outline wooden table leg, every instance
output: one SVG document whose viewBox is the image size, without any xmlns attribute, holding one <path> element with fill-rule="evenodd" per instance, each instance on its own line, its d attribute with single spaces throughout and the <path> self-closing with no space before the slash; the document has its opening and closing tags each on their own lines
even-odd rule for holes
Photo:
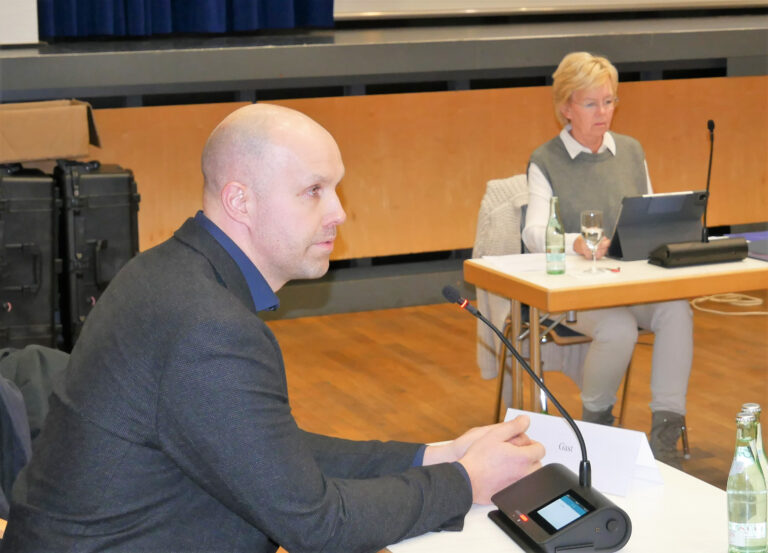
<svg viewBox="0 0 768 553">
<path fill-rule="evenodd" d="M 538 323 L 540 315 L 538 308 L 531 306 L 529 314 L 529 327 L 530 331 L 529 338 L 530 362 L 531 368 L 535 375 L 541 378 L 541 359 L 540 326 Z M 531 412 L 541 412 L 541 407 L 539 388 L 534 382 L 531 388 Z"/>
<path fill-rule="evenodd" d="M 513 394 L 512 407 L 518 409 L 523 409 L 523 381 L 522 368 L 519 361 L 513 357 L 512 364 L 513 386 Z M 519 337 L 521 333 L 522 326 L 521 315 L 521 303 L 517 300 L 512 300 L 511 315 L 512 313 L 512 343 L 519 353 L 521 352 L 521 341 Z"/>
</svg>

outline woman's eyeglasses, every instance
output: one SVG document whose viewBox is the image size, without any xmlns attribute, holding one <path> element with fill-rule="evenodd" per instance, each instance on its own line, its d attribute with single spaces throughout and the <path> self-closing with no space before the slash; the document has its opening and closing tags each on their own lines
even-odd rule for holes
<svg viewBox="0 0 768 553">
<path fill-rule="evenodd" d="M 619 101 L 618 96 L 613 98 L 608 98 L 600 102 L 592 100 L 576 104 L 585 109 L 590 110 L 596 110 L 600 106 L 606 110 L 615 108 Z"/>
</svg>

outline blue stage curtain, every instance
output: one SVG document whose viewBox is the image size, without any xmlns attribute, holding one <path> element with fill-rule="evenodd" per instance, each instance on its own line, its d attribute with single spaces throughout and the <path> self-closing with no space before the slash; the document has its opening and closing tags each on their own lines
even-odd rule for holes
<svg viewBox="0 0 768 553">
<path fill-rule="evenodd" d="M 148 36 L 175 33 L 186 33 L 217 34 L 265 29 L 287 29 L 301 27 L 333 27 L 333 0 L 38 0 L 39 33 L 42 39 L 135 36 Z"/>
</svg>

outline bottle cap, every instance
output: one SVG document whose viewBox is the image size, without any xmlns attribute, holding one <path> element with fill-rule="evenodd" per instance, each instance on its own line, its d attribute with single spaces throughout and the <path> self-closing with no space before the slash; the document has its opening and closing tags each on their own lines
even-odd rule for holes
<svg viewBox="0 0 768 553">
<path fill-rule="evenodd" d="M 756 419 L 754 414 L 746 411 L 740 411 L 736 417 L 737 424 L 745 424 L 754 423 Z"/>
<path fill-rule="evenodd" d="M 761 406 L 757 403 L 743 403 L 741 410 L 743 412 L 751 413 L 756 415 L 760 415 L 761 411 Z"/>
</svg>

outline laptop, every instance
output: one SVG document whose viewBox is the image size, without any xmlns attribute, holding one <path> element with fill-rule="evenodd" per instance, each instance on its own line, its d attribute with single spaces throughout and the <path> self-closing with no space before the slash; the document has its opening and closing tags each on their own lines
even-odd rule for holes
<svg viewBox="0 0 768 553">
<path fill-rule="evenodd" d="M 623 198 L 607 254 L 610 257 L 626 261 L 643 260 L 648 259 L 650 252 L 662 244 L 677 242 L 688 242 L 701 241 L 702 233 L 702 219 L 708 197 L 704 190 L 629 196 Z"/>
</svg>

